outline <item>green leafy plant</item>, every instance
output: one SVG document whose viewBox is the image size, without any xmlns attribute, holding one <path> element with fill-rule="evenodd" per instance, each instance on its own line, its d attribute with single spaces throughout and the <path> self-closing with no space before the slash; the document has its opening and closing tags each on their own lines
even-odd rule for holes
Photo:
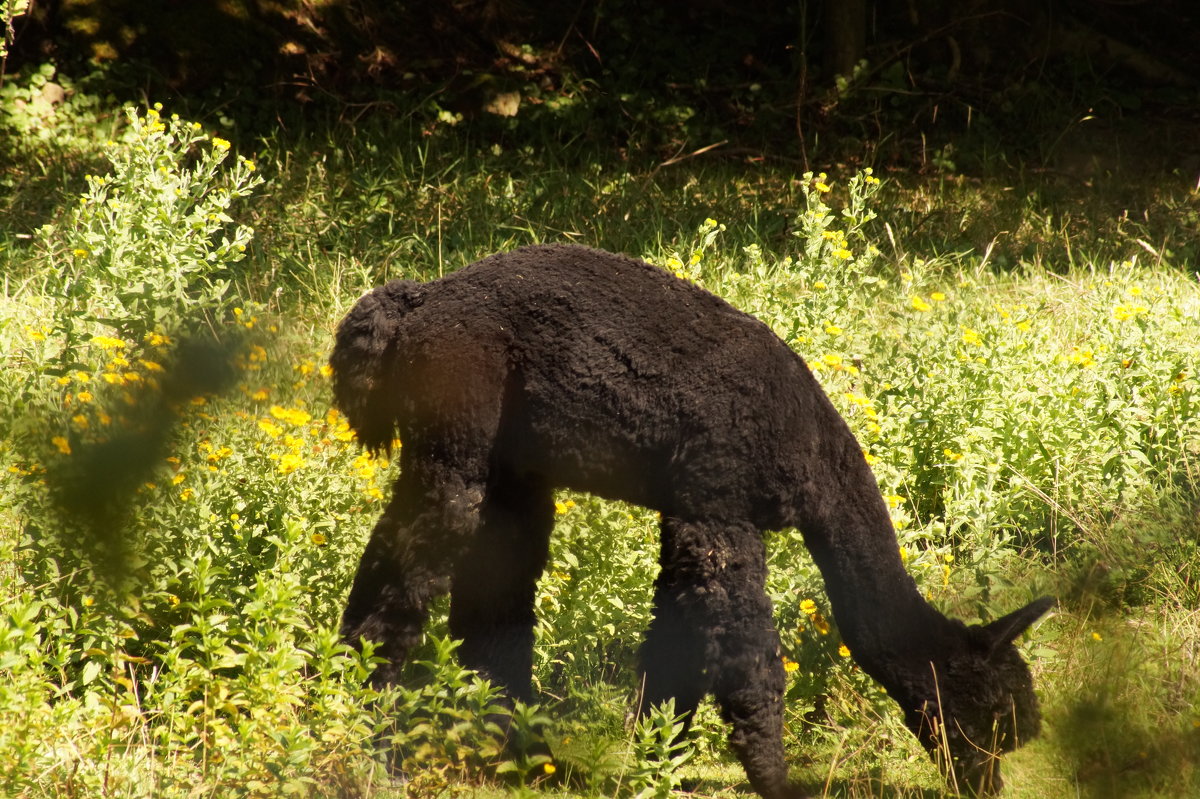
<svg viewBox="0 0 1200 799">
<path fill-rule="evenodd" d="M 4 30 L 3 39 L 0 43 L 0 81 L 2 81 L 8 53 L 13 43 L 15 32 L 13 26 L 14 19 L 26 13 L 29 7 L 29 0 L 4 0 L 3 5 L 0 9 L 0 24 L 3 24 Z"/>
<path fill-rule="evenodd" d="M 633 734 L 633 753 L 628 775 L 629 786 L 635 799 L 664 799 L 680 788 L 682 778 L 682 769 L 693 759 L 695 752 L 691 744 L 684 735 L 685 719 L 675 714 L 674 705 L 672 701 L 653 707 L 636 722 Z"/>
<path fill-rule="evenodd" d="M 235 265 L 242 260 L 254 230 L 233 220 L 230 214 L 235 201 L 249 196 L 262 181 L 252 161 L 238 155 L 227 168 L 231 143 L 173 115 L 164 119 L 158 105 L 142 114 L 131 108 L 126 110 L 128 124 L 118 140 L 109 143 L 104 152 L 112 172 L 87 177 L 88 188 L 62 224 L 44 229 L 48 260 L 56 265 L 47 291 L 58 300 L 56 332 L 62 337 L 64 356 L 72 355 L 89 331 L 76 329 L 81 321 L 101 324 L 126 341 L 138 342 L 153 334 L 185 332 L 224 322 L 241 302 L 228 293 Z"/>
</svg>

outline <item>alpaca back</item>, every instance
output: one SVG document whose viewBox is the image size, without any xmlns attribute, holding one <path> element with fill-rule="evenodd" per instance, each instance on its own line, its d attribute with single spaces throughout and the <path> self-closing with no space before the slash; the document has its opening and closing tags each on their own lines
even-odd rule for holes
<svg viewBox="0 0 1200 799">
<path fill-rule="evenodd" d="M 506 468 L 542 475 L 550 482 L 685 515 L 719 515 L 747 519 L 769 529 L 796 523 L 794 491 L 820 477 L 813 474 L 850 459 L 853 473 L 861 478 L 861 451 L 802 360 L 764 324 L 703 289 L 638 260 L 577 246 L 532 246 L 494 255 L 430 283 L 393 282 L 365 296 L 342 323 L 333 356 L 335 398 L 366 446 L 387 449 L 394 425 L 420 433 L 422 392 L 428 392 L 429 374 L 450 372 L 483 399 L 490 387 L 469 385 L 478 375 L 464 364 L 483 357 L 503 362 L 505 409 L 497 454 Z M 469 342 L 469 354 L 446 343 Z"/>
</svg>

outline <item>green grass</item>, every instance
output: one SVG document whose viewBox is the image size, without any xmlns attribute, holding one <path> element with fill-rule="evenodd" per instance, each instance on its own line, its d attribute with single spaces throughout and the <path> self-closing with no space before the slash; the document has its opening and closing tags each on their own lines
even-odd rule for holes
<svg viewBox="0 0 1200 799">
<path fill-rule="evenodd" d="M 171 296 L 137 290 L 166 271 L 134 225 L 88 228 L 98 244 L 127 247 L 139 270 L 103 271 L 72 251 L 70 216 L 113 131 L 36 141 L 8 132 L 4 206 L 27 225 L 2 237 L 0 421 L 0 794 L 17 797 L 304 795 L 379 797 L 525 793 L 591 797 L 661 795 L 680 783 L 708 796 L 748 791 L 713 708 L 701 710 L 690 749 L 673 770 L 652 761 L 656 730 L 633 729 L 634 661 L 655 568 L 655 516 L 640 509 L 564 493 L 549 567 L 541 584 L 536 677 L 543 705 L 519 711 L 521 735 L 546 734 L 558 757 L 553 781 L 535 755 L 515 759 L 498 749 L 485 721 L 495 694 L 455 666 L 441 606 L 404 688 L 382 697 L 362 686 L 371 661 L 336 644 L 335 627 L 357 556 L 388 492 L 389 466 L 361 455 L 330 405 L 323 365 L 334 323 L 364 289 L 389 277 L 441 275 L 493 251 L 534 241 L 573 240 L 641 256 L 697 281 L 762 319 L 806 357 L 873 462 L 912 575 L 936 605 L 970 622 L 994 617 L 1043 592 L 1063 602 L 1024 642 L 1045 710 L 1044 736 L 1007 759 L 1008 796 L 1186 796 L 1200 787 L 1200 679 L 1197 675 L 1200 418 L 1197 414 L 1200 306 L 1182 234 L 1191 229 L 1186 188 L 1143 186 L 1144 215 L 1113 216 L 1114 193 L 1064 208 L 1053 187 L 889 174 L 879 191 L 851 169 L 820 180 L 771 161 L 622 159 L 552 130 L 440 124 L 417 113 L 402 122 L 371 121 L 261 141 L 252 156 L 266 182 L 233 206 L 215 236 L 187 235 L 186 215 L 167 206 L 153 217 L 182 252 L 202 253 L 237 223 L 255 228 L 243 260 L 227 259 Z M 883 693 L 841 654 L 816 571 L 794 530 L 769 536 L 772 592 L 790 672 L 787 745 L 795 773 L 824 797 L 934 797 L 943 784 Z M 221 334 L 207 353 L 215 378 L 181 395 L 171 347 L 207 331 Z M 72 295 L 63 274 L 83 274 L 96 289 Z M 133 307 L 141 326 L 98 322 Z M 200 190 L 221 185 L 217 175 L 189 177 Z M 136 169 L 125 201 L 142 203 Z"/>
</svg>

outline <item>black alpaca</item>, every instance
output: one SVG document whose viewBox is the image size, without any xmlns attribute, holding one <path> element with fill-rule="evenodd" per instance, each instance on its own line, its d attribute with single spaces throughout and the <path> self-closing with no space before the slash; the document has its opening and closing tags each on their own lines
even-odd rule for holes
<svg viewBox="0 0 1200 799">
<path fill-rule="evenodd" d="M 363 296 L 340 324 L 331 358 L 335 399 L 366 448 L 387 451 L 398 431 L 403 444 L 394 495 L 372 534 L 354 580 L 341 628 L 347 641 L 377 641 L 387 662 L 374 675 L 379 684 L 393 681 L 426 620 L 429 599 L 450 591 L 450 627 L 463 661 L 523 700 L 530 700 L 535 584 L 545 566 L 554 513 L 552 490 L 561 485 L 661 511 L 661 552 L 652 623 L 640 652 L 647 704 L 674 698 L 677 710 L 689 713 L 711 692 L 731 728 L 730 743 L 756 791 L 769 799 L 791 795 L 782 742 L 784 674 L 765 581 L 763 530 L 799 527 L 825 581 L 835 620 L 856 662 L 900 704 L 907 724 L 929 751 L 949 763 L 960 786 L 987 793 L 1001 786 L 996 756 L 1037 735 L 1040 719 L 1029 670 L 1011 643 L 1052 604 L 1045 598 L 981 628 L 947 618 L 928 605 L 903 567 L 889 514 L 860 447 L 802 360 L 765 326 L 721 299 L 640 261 L 577 246 L 536 246 L 498 254 L 429 284 L 396 280 Z"/>
</svg>

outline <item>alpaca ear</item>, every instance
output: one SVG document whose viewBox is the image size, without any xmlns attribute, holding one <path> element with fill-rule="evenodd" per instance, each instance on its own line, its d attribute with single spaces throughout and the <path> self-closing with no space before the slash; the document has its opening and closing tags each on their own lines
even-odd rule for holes
<svg viewBox="0 0 1200 799">
<path fill-rule="evenodd" d="M 1009 644 L 1022 634 L 1029 626 L 1056 604 L 1056 599 L 1052 597 L 1043 597 L 1034 601 L 1022 608 L 1012 612 L 982 627 L 982 632 L 990 644 L 990 648 L 994 651 L 1005 644 Z"/>
</svg>

